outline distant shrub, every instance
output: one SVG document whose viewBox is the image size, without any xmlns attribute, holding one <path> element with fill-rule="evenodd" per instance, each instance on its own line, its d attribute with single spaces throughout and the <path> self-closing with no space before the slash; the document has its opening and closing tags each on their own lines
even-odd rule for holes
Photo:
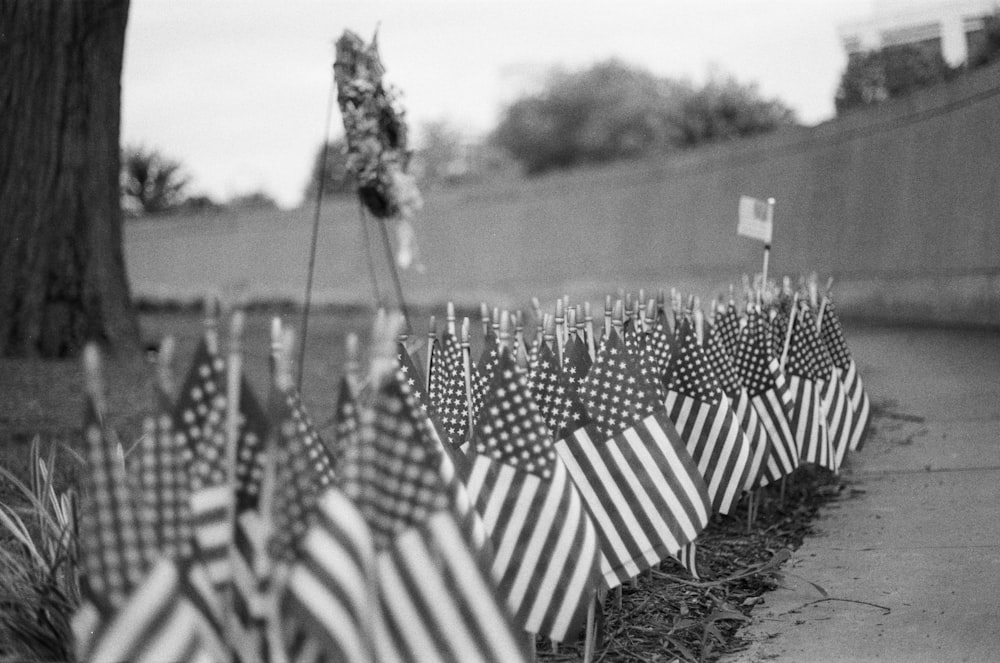
<svg viewBox="0 0 1000 663">
<path fill-rule="evenodd" d="M 852 55 L 842 76 L 835 98 L 836 111 L 840 113 L 861 106 L 877 104 L 889 99 L 902 97 L 916 90 L 949 80 L 958 72 L 947 64 L 940 52 L 915 45 L 900 45 L 888 48 Z"/>
<path fill-rule="evenodd" d="M 558 168 L 630 158 L 765 132 L 795 122 L 793 112 L 779 101 L 762 99 L 755 86 L 742 84 L 728 76 L 713 76 L 705 86 L 658 77 L 643 69 L 611 59 L 580 72 L 554 72 L 540 92 L 520 98 L 506 108 L 492 138 L 495 143 L 504 148 L 531 174 Z"/>
<path fill-rule="evenodd" d="M 133 215 L 151 215 L 173 210 L 183 202 L 185 190 L 189 182 L 188 176 L 184 174 L 181 163 L 157 150 L 135 145 L 127 145 L 122 149 L 120 178 L 122 209 Z"/>
</svg>

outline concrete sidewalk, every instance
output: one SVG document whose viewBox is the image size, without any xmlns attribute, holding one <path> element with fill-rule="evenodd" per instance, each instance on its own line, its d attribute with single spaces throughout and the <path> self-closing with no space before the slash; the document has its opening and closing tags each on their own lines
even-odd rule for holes
<svg viewBox="0 0 1000 663">
<path fill-rule="evenodd" d="M 962 331 L 848 328 L 848 341 L 878 414 L 865 448 L 850 456 L 843 472 L 850 485 L 843 499 L 823 509 L 816 531 L 784 566 L 783 588 L 764 596 L 744 634 L 753 641 L 747 650 L 724 660 L 729 662 L 934 661 L 1000 661 L 1000 334 Z"/>
</svg>

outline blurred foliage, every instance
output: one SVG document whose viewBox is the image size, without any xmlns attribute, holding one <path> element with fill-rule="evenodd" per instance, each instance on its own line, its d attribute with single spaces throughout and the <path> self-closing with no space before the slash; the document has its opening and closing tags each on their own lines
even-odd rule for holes
<svg viewBox="0 0 1000 663">
<path fill-rule="evenodd" d="M 579 72 L 555 71 L 540 92 L 521 97 L 506 108 L 491 140 L 507 150 L 523 167 L 529 175 L 555 169 L 669 152 L 676 149 L 759 134 L 796 123 L 793 112 L 780 101 L 762 98 L 755 85 L 741 84 L 731 76 L 715 73 L 704 86 L 656 76 L 643 69 L 613 59 Z"/>
<path fill-rule="evenodd" d="M 851 55 L 846 69 L 842 76 L 835 98 L 835 105 L 838 113 L 859 107 L 880 103 L 888 99 L 899 98 L 919 89 L 952 79 L 958 71 L 949 66 L 940 52 L 917 45 L 900 45 L 888 48 Z"/>
<path fill-rule="evenodd" d="M 315 199 L 320 179 L 323 179 L 323 195 L 332 197 L 349 195 L 355 192 L 355 183 L 348 169 L 348 152 L 344 137 L 338 137 L 327 144 L 318 147 L 314 156 L 309 178 L 303 194 L 303 203 L 306 204 Z M 327 161 L 324 167 L 324 154 Z"/>
<path fill-rule="evenodd" d="M 974 49 L 969 55 L 969 69 L 975 69 L 1000 60 L 1000 7 L 991 14 L 984 17 L 983 32 Z"/>
<path fill-rule="evenodd" d="M 421 127 L 419 138 L 420 148 L 415 151 L 413 159 L 413 169 L 422 188 L 431 188 L 444 184 L 452 184 L 460 182 L 471 170 L 467 155 L 466 145 L 461 131 L 443 119 L 424 123 Z"/>
<path fill-rule="evenodd" d="M 134 216 L 156 214 L 173 210 L 183 202 L 185 189 L 190 181 L 184 173 L 180 162 L 164 154 L 160 150 L 139 145 L 127 145 L 122 148 L 120 177 L 122 209 L 128 214 Z"/>
</svg>

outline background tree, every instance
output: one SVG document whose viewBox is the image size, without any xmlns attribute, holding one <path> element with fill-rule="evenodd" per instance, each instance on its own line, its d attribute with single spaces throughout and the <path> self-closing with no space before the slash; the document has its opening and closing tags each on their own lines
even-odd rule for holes
<svg viewBox="0 0 1000 663">
<path fill-rule="evenodd" d="M 715 75 L 703 89 L 684 82 L 656 77 L 648 71 L 611 59 L 579 72 L 555 72 L 539 93 L 523 97 L 506 108 L 492 139 L 520 162 L 530 175 L 552 169 L 649 155 L 709 142 L 773 130 L 780 126 L 794 123 L 794 114 L 779 101 L 762 99 L 754 86 L 738 84 L 733 78 Z"/>
<path fill-rule="evenodd" d="M 339 137 L 330 142 L 326 151 L 327 159 L 324 178 L 323 191 L 324 196 L 336 196 L 353 195 L 356 185 L 347 168 L 347 146 L 343 137 Z M 315 198 L 320 175 L 324 151 L 324 146 L 320 145 L 316 152 L 308 181 L 303 196 L 303 201 L 306 205 Z"/>
<path fill-rule="evenodd" d="M 413 169 L 422 188 L 430 188 L 436 185 L 455 183 L 467 174 L 468 168 L 465 157 L 462 132 L 444 120 L 437 120 L 422 124 L 420 131 L 419 147 L 415 152 L 413 160 Z"/>
<path fill-rule="evenodd" d="M 715 73 L 701 89 L 689 87 L 678 94 L 681 99 L 676 123 L 680 132 L 679 144 L 684 147 L 690 147 L 709 142 L 742 138 L 772 131 L 795 123 L 794 112 L 780 101 L 762 98 L 755 84 L 743 84 L 731 76 Z"/>
<path fill-rule="evenodd" d="M 225 206 L 233 210 L 274 210 L 278 209 L 278 205 L 274 198 L 264 190 L 257 190 L 234 196 L 227 201 Z"/>
<path fill-rule="evenodd" d="M 0 235 L 0 353 L 63 356 L 78 350 L 87 339 L 98 339 L 114 345 L 137 345 L 138 325 L 131 302 L 124 260 L 119 193 L 121 74 L 129 0 L 1 0 L 0 7 L 0 206 L 3 216 Z"/>
<path fill-rule="evenodd" d="M 969 67 L 973 69 L 990 64 L 1000 59 L 1000 8 L 982 18 L 984 22 L 982 33 L 969 57 Z"/>
<path fill-rule="evenodd" d="M 184 199 L 184 193 L 189 181 L 188 176 L 184 174 L 181 163 L 158 150 L 130 144 L 122 149 L 121 184 L 123 209 L 138 214 L 156 214 L 175 209 Z"/>
<path fill-rule="evenodd" d="M 855 54 L 850 57 L 847 68 L 842 76 L 835 98 L 835 105 L 838 113 L 858 107 L 880 103 L 888 99 L 903 97 L 915 90 L 951 79 L 957 72 L 948 65 L 939 50 L 932 50 L 913 45 L 901 45 L 884 49 Z"/>
</svg>

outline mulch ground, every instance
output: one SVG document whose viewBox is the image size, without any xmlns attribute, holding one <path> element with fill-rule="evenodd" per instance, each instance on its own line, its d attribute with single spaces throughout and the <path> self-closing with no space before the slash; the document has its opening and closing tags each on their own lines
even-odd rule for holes
<svg viewBox="0 0 1000 663">
<path fill-rule="evenodd" d="M 811 532 L 820 508 L 843 493 L 847 484 L 826 470 L 803 466 L 786 481 L 783 496 L 779 484 L 761 490 L 757 516 L 748 532 L 746 499 L 730 516 L 715 516 L 697 542 L 697 563 L 700 579 L 695 581 L 679 564 L 671 560 L 652 572 L 643 574 L 634 585 L 625 584 L 619 600 L 612 591 L 603 603 L 603 624 L 598 630 L 600 637 L 593 661 L 690 662 L 715 661 L 725 654 L 736 652 L 747 646 L 738 633 L 765 592 L 777 587 L 781 580 L 781 565 Z M 575 661 L 583 659 L 583 642 L 554 649 L 539 640 L 539 661 Z"/>
<path fill-rule="evenodd" d="M 694 580 L 679 564 L 669 561 L 605 598 L 600 615 L 595 661 L 711 661 L 745 647 L 739 632 L 763 594 L 781 581 L 781 564 L 810 534 L 821 506 L 842 494 L 846 483 L 826 471 L 804 466 L 786 481 L 783 492 L 778 484 L 761 490 L 757 517 L 748 531 L 745 499 L 733 515 L 715 517 L 699 539 L 697 557 L 700 580 Z M 74 485 L 78 464 L 73 455 L 81 433 L 83 398 L 81 368 L 77 360 L 43 361 L 0 358 L 0 465 L 26 477 L 30 441 L 37 435 L 44 449 L 56 447 L 59 457 L 59 484 Z M 348 330 L 366 336 L 368 314 L 322 315 L 310 322 L 309 360 L 304 370 L 304 401 L 321 427 L 333 407 L 332 396 L 343 358 L 343 338 Z M 152 368 L 144 357 L 137 355 L 109 357 L 106 364 L 109 412 L 123 442 L 137 439 L 143 418 L 153 403 Z M 201 332 L 200 316 L 195 313 L 147 313 L 141 320 L 145 339 L 153 341 L 170 332 L 178 341 L 177 372 L 181 377 Z M 266 397 L 269 314 L 251 315 L 247 328 L 245 367 L 253 385 Z M 555 647 L 538 640 L 538 661 L 573 661 L 583 659 L 582 642 Z M 0 503 L 15 505 L 22 500 L 14 489 L 0 479 Z"/>
</svg>

